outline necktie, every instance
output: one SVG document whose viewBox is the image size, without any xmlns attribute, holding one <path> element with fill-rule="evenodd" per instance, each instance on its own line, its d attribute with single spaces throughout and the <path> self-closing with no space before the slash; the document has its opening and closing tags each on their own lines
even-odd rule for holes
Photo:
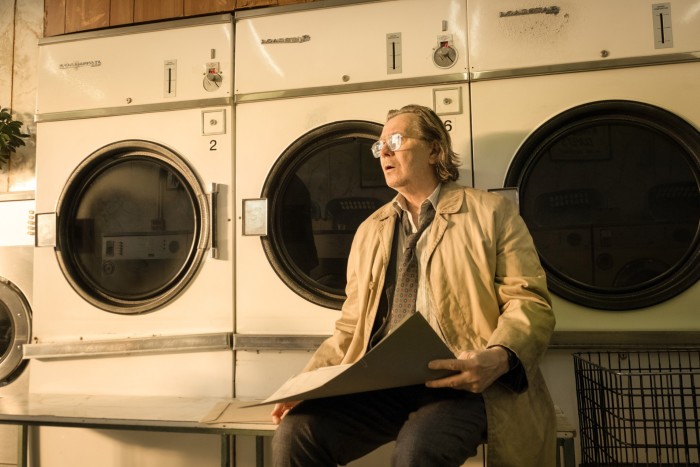
<svg viewBox="0 0 700 467">
<path fill-rule="evenodd" d="M 418 283 L 418 272 L 419 262 L 415 252 L 416 245 L 423 232 L 429 227 L 433 220 L 435 215 L 435 210 L 430 202 L 426 202 L 422 207 L 419 222 L 419 226 L 416 232 L 411 234 L 407 237 L 402 260 L 399 269 L 390 315 L 389 330 L 393 329 L 407 316 L 416 311 L 416 302 Z M 403 226 L 406 232 L 410 232 L 410 224 L 408 220 L 409 213 L 405 212 L 403 216 Z"/>
</svg>

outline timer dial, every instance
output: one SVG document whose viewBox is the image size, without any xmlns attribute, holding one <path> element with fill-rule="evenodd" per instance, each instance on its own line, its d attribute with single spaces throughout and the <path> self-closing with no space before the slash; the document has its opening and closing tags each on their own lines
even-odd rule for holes
<svg viewBox="0 0 700 467">
<path fill-rule="evenodd" d="M 434 49 L 432 57 L 434 63 L 437 67 L 445 69 L 449 68 L 453 66 L 457 60 L 457 50 L 447 43 L 442 43 L 440 46 Z"/>
<path fill-rule="evenodd" d="M 221 75 L 217 73 L 207 73 L 204 78 L 203 83 L 204 89 L 209 92 L 215 91 L 219 89 L 221 85 L 223 80 Z"/>
</svg>

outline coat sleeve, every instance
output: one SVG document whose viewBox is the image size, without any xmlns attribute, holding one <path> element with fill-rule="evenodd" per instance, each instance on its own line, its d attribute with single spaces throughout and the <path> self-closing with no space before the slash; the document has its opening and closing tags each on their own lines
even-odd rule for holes
<svg viewBox="0 0 700 467">
<path fill-rule="evenodd" d="M 546 350 L 555 324 L 555 320 L 551 305 L 551 301 L 546 285 L 546 277 L 530 234 L 514 203 L 503 199 L 494 212 L 497 244 L 496 249 L 496 261 L 495 288 L 500 310 L 500 314 L 496 328 L 489 340 L 487 346 L 501 345 L 514 353 L 519 364 L 514 370 L 506 374 L 502 382 L 518 392 L 527 389 L 529 376 L 537 371 L 540 359 Z"/>
</svg>

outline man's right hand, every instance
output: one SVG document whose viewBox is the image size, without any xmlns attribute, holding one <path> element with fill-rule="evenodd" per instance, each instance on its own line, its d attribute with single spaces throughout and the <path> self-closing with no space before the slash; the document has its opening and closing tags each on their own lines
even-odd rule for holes
<svg viewBox="0 0 700 467">
<path fill-rule="evenodd" d="M 301 401 L 287 401 L 289 402 L 276 403 L 271 413 L 273 423 L 277 425 L 279 424 L 289 411 Z"/>
</svg>

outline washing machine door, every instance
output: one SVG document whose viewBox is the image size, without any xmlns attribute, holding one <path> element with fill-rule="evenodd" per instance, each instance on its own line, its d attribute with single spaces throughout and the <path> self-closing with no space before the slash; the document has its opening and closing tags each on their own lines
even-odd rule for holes
<svg viewBox="0 0 700 467">
<path fill-rule="evenodd" d="M 531 135 L 517 153 L 507 175 L 505 185 L 519 187 L 522 215 L 530 230 L 548 275 L 549 286 L 553 292 L 578 304 L 600 309 L 621 310 L 651 306 L 671 298 L 696 283 L 700 275 L 700 133 L 681 118 L 661 108 L 637 102 L 623 101 L 602 101 L 587 104 L 571 109 L 550 120 Z"/>
<path fill-rule="evenodd" d="M 18 287 L 4 277 L 0 277 L 0 387 L 10 384 L 22 373 L 27 361 L 22 359 L 23 353 L 23 345 L 29 343 L 31 336 L 31 311 L 27 299 Z"/>
<path fill-rule="evenodd" d="M 267 200 L 269 225 L 267 235 L 260 237 L 269 262 L 281 279 L 296 293 L 311 302 L 328 308 L 339 309 L 345 298 L 347 260 L 354 235 L 361 222 L 377 209 L 395 196 L 396 192 L 387 186 L 379 162 L 372 156 L 371 145 L 381 136 L 382 124 L 364 121 L 338 121 L 314 129 L 306 133 L 289 146 L 277 160 L 267 177 L 261 196 Z"/>
<path fill-rule="evenodd" d="M 83 298 L 97 307 L 115 313 L 132 314 L 154 310 L 166 304 L 184 290 L 196 274 L 204 259 L 209 240 L 210 202 L 198 178 L 182 157 L 166 147 L 146 141 L 131 140 L 113 143 L 100 149 L 85 159 L 71 175 L 58 201 L 56 225 L 56 255 L 63 273 L 72 286 Z"/>
</svg>

